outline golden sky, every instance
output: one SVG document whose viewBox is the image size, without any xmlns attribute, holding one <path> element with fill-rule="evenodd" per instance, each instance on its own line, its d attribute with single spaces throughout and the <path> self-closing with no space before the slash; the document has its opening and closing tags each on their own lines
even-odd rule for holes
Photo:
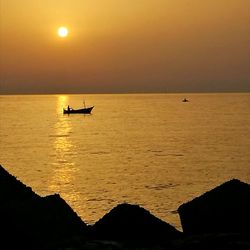
<svg viewBox="0 0 250 250">
<path fill-rule="evenodd" d="M 245 0 L 0 0 L 0 93 L 80 93 L 145 92 L 182 92 L 189 91 L 194 92 L 211 91 L 250 91 L 250 0 Z M 57 37 L 57 29 L 61 26 L 66 26 L 70 34 L 64 38 Z"/>
</svg>

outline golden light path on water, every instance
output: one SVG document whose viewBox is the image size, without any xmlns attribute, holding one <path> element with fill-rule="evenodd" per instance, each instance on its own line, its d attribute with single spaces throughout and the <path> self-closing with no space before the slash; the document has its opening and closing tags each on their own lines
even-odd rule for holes
<svg viewBox="0 0 250 250">
<path fill-rule="evenodd" d="M 55 124 L 54 129 L 54 141 L 53 145 L 54 149 L 54 156 L 55 162 L 52 162 L 52 173 L 50 179 L 48 183 L 48 188 L 51 192 L 55 192 L 55 190 L 63 196 L 65 200 L 69 201 L 70 204 L 74 204 L 80 198 L 77 191 L 74 187 L 75 178 L 77 174 L 78 170 L 74 161 L 72 161 L 72 155 L 74 155 L 74 147 L 70 138 L 70 133 L 72 133 L 72 127 L 71 120 L 61 116 Z M 62 107 L 66 107 L 68 102 L 68 97 L 63 95 L 59 95 L 57 99 L 57 110 L 59 114 L 62 110 Z M 69 189 L 72 192 L 68 192 Z"/>
</svg>

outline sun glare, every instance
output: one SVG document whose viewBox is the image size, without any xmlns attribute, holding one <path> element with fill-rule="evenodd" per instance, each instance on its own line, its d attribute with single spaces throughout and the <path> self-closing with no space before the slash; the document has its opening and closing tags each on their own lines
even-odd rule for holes
<svg viewBox="0 0 250 250">
<path fill-rule="evenodd" d="M 59 30 L 57 32 L 58 36 L 62 38 L 67 37 L 69 32 L 67 28 L 65 27 L 61 27 L 57 29 Z"/>
</svg>

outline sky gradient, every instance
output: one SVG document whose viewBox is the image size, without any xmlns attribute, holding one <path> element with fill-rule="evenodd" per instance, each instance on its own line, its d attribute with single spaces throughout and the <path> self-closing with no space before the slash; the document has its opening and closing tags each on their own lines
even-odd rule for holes
<svg viewBox="0 0 250 250">
<path fill-rule="evenodd" d="M 0 94 L 37 93 L 115 93 L 138 92 L 202 92 L 235 91 L 250 91 L 250 0 L 244 0 L 97 0 L 0 0 Z M 69 36 L 63 39 L 57 36 L 57 30 L 59 26 L 66 26 L 69 30 Z"/>
</svg>

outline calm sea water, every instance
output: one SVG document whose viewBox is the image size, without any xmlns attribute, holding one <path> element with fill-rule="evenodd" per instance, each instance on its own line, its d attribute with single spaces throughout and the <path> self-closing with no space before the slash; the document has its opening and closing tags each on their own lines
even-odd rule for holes
<svg viewBox="0 0 250 250">
<path fill-rule="evenodd" d="M 40 195 L 59 193 L 86 223 L 93 224 L 118 203 L 127 202 L 140 205 L 149 210 L 158 217 L 180 229 L 180 222 L 176 209 L 183 203 L 232 178 L 237 178 L 245 182 L 250 182 L 250 93 L 240 94 L 153 94 L 111 95 L 36 95 L 0 96 L 1 111 L 0 118 L 0 130 L 1 148 L 0 163 L 10 172 Z M 88 105 L 95 105 L 92 115 L 63 115 L 61 110 L 69 104 L 75 108 L 82 106 L 83 97 Z M 180 101 L 185 97 L 191 100 L 186 103 Z"/>
</svg>

